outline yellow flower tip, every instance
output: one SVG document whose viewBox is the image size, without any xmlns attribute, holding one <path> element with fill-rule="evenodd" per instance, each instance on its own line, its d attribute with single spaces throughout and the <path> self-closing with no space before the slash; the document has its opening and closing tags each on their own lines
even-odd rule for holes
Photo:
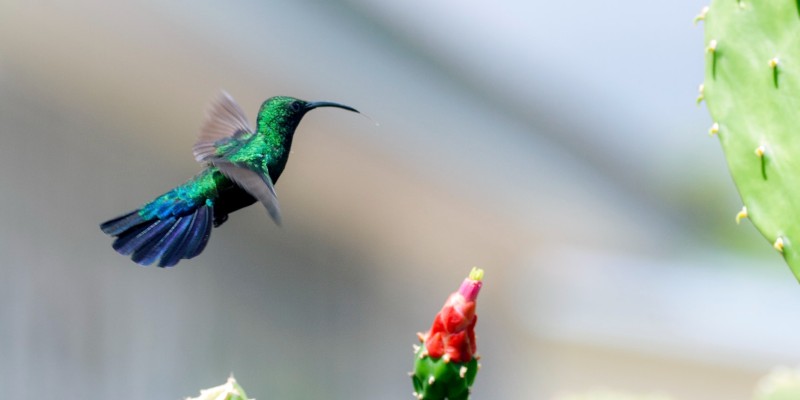
<svg viewBox="0 0 800 400">
<path fill-rule="evenodd" d="M 430 377 L 429 375 L 428 382 L 427 380 L 428 385 L 433 385 L 435 382 L 435 378 L 432 374 Z"/>
<path fill-rule="evenodd" d="M 772 68 L 776 68 L 779 64 L 779 58 L 777 57 L 773 57 L 773 58 L 769 60 L 768 65 Z"/>
<path fill-rule="evenodd" d="M 704 100 L 704 84 L 700 84 L 698 90 L 698 95 L 696 101 L 698 104 Z"/>
<path fill-rule="evenodd" d="M 474 281 L 482 281 L 482 280 L 484 276 L 484 270 L 476 267 L 473 267 L 469 274 L 469 279 L 473 280 Z"/>
<path fill-rule="evenodd" d="M 765 146 L 763 145 L 759 145 L 755 150 L 755 154 L 759 157 L 763 157 L 765 153 Z"/>
<path fill-rule="evenodd" d="M 718 44 L 717 40 L 716 39 L 712 39 L 709 43 L 707 49 L 707 51 L 712 53 L 716 51 Z"/>
<path fill-rule="evenodd" d="M 712 135 L 716 135 L 719 131 L 720 128 L 718 123 L 716 122 L 715 121 L 709 129 L 709 135 L 714 136 Z"/>
<path fill-rule="evenodd" d="M 449 354 L 444 354 L 442 357 L 443 362 L 445 363 L 449 363 L 451 360 L 451 358 Z"/>
<path fill-rule="evenodd" d="M 461 367 L 459 370 L 459 377 L 463 379 L 463 377 L 464 379 L 468 370 L 466 366 L 461 366 Z"/>
<path fill-rule="evenodd" d="M 698 21 L 700 21 L 704 20 L 709 10 L 709 6 L 706 6 L 702 8 L 700 13 L 695 17 L 693 22 L 694 22 L 696 25 Z"/>
<path fill-rule="evenodd" d="M 739 224 L 742 219 L 748 217 L 747 209 L 746 206 L 743 206 L 742 208 L 737 214 L 735 218 L 737 224 Z"/>
<path fill-rule="evenodd" d="M 781 253 L 783 253 L 784 247 L 784 241 L 782 237 L 778 237 L 774 243 L 773 246 L 775 249 Z"/>
</svg>

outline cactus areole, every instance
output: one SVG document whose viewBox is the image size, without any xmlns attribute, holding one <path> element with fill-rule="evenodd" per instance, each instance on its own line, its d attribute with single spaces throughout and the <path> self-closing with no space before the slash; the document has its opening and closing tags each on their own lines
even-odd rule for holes
<svg viewBox="0 0 800 400">
<path fill-rule="evenodd" d="M 741 211 L 730 210 L 737 220 L 747 217 L 786 261 L 795 275 L 800 281 L 800 41 L 800 2 L 793 0 L 755 1 L 751 0 L 725 1 L 715 0 L 696 17 L 705 24 L 705 79 L 700 88 L 699 101 L 705 101 L 713 121 L 708 133 L 720 139 L 731 174 L 744 203 Z"/>
<path fill-rule="evenodd" d="M 428 333 L 419 333 L 418 337 L 422 345 L 415 347 L 415 368 L 411 375 L 415 390 L 414 395 L 417 399 L 438 400 L 466 400 L 469 396 L 469 391 L 479 368 L 476 352 L 476 342 L 474 329 L 477 322 L 476 307 L 476 300 L 482 285 L 483 271 L 474 267 L 468 278 L 464 280 L 460 288 L 449 296 L 441 310 L 436 315 Z"/>
</svg>

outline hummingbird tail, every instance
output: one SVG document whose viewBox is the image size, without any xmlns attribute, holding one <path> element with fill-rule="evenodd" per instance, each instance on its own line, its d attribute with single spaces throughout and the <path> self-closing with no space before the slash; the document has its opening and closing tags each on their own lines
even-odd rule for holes
<svg viewBox="0 0 800 400">
<path fill-rule="evenodd" d="M 213 216 L 213 208 L 207 205 L 196 208 L 192 213 L 177 217 L 171 216 L 164 219 L 154 218 L 149 220 L 142 217 L 139 209 L 103 223 L 99 226 L 103 232 L 116 238 L 112 246 L 118 253 L 131 257 L 133 261 L 141 265 L 149 265 L 158 260 L 158 267 L 168 267 L 173 266 L 183 259 L 193 258 L 202 252 L 206 245 L 211 233 Z"/>
</svg>

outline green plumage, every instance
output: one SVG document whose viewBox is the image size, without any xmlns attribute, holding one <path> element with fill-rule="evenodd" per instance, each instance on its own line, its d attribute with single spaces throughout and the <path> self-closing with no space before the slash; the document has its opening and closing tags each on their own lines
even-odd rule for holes
<svg viewBox="0 0 800 400">
<path fill-rule="evenodd" d="M 203 205 L 213 206 L 214 202 L 225 189 L 234 186 L 233 182 L 220 172 L 218 168 L 210 166 L 185 183 L 169 191 L 143 206 L 138 212 L 140 216 L 146 220 L 157 218 L 164 219 L 170 216 L 181 216 Z"/>
<path fill-rule="evenodd" d="M 285 167 L 290 151 L 293 135 L 303 116 L 312 109 L 322 107 L 337 107 L 358 113 L 351 107 L 329 102 L 309 102 L 285 96 L 273 97 L 263 103 L 258 113 L 256 131 L 252 131 L 242 110 L 230 96 L 224 92 L 211 106 L 194 149 L 195 159 L 206 168 L 185 183 L 156 198 L 135 211 L 101 224 L 101 229 L 106 233 L 117 238 L 113 246 L 120 254 L 131 255 L 135 262 L 148 265 L 159 259 L 159 266 L 170 266 L 185 258 L 192 258 L 202 251 L 210 235 L 211 227 L 224 223 L 230 213 L 257 202 L 262 203 L 276 223 L 280 223 L 280 214 L 274 186 Z"/>
<path fill-rule="evenodd" d="M 254 170 L 270 175 L 274 184 L 283 170 L 288 158 L 294 132 L 305 112 L 296 111 L 298 106 L 301 111 L 308 103 L 289 97 L 274 97 L 264 102 L 258 114 L 255 132 L 246 134 L 235 140 L 228 139 L 221 141 L 215 152 L 216 156 L 238 164 L 245 165 Z"/>
</svg>

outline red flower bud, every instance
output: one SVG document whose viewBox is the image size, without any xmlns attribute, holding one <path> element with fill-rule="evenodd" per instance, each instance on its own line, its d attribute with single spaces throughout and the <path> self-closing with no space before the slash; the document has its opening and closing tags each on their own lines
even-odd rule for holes
<svg viewBox="0 0 800 400">
<path fill-rule="evenodd" d="M 468 362 L 474 357 L 476 350 L 476 343 L 474 330 L 477 320 L 477 316 L 475 312 L 476 300 L 482 285 L 483 270 L 474 268 L 469 277 L 465 279 L 460 288 L 449 296 L 443 307 L 436 316 L 429 331 L 421 337 L 429 356 L 434 359 L 442 358 L 446 361 L 459 362 Z"/>
</svg>

